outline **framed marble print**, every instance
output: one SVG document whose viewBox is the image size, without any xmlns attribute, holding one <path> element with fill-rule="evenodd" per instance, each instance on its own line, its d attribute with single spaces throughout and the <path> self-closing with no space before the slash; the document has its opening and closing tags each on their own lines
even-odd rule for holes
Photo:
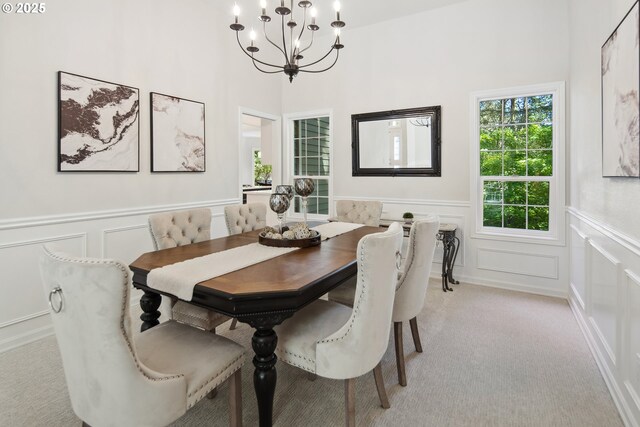
<svg viewBox="0 0 640 427">
<path fill-rule="evenodd" d="M 205 107 L 204 103 L 158 93 L 151 92 L 151 172 L 205 172 Z"/>
<path fill-rule="evenodd" d="M 60 71 L 58 75 L 59 91 L 58 103 L 59 113 L 58 172 L 139 172 L 139 92 L 136 88 Z"/>
<path fill-rule="evenodd" d="M 640 82 L 640 61 L 639 38 L 640 31 L 639 4 L 637 1 L 601 48 L 602 106 L 602 127 L 603 177 L 640 177 L 640 100 L 639 96 Z"/>
</svg>

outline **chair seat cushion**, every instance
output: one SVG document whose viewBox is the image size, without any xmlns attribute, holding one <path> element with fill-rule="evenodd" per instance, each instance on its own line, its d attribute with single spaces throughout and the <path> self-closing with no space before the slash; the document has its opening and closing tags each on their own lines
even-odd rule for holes
<svg viewBox="0 0 640 427">
<path fill-rule="evenodd" d="M 317 300 L 297 313 L 290 319 L 275 328 L 278 335 L 278 343 L 276 351 L 277 356 L 287 363 L 313 373 L 316 373 L 316 344 L 339 329 L 349 320 L 352 310 L 343 305 L 323 300 Z"/>
<path fill-rule="evenodd" d="M 222 383 L 243 365 L 244 361 L 245 349 L 240 345 L 224 337 L 173 321 L 168 321 L 145 331 L 136 337 L 136 349 L 140 362 L 152 370 L 168 374 L 184 375 L 187 381 L 187 408 L 191 407 L 213 389 Z"/>
<path fill-rule="evenodd" d="M 191 304 L 178 300 L 172 308 L 172 318 L 176 321 L 208 331 L 212 330 L 229 319 L 229 317 L 208 309 Z"/>
</svg>

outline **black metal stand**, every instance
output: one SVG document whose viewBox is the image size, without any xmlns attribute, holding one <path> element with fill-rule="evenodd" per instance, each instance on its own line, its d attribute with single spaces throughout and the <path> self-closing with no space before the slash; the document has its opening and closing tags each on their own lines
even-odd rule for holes
<svg viewBox="0 0 640 427">
<path fill-rule="evenodd" d="M 159 324 L 159 318 L 161 314 L 158 309 L 161 303 L 162 297 L 159 293 L 144 291 L 144 295 L 140 298 L 140 305 L 143 312 L 140 317 L 143 322 L 141 326 L 141 332 L 142 332 Z"/>
<path fill-rule="evenodd" d="M 455 236 L 455 230 L 450 231 L 440 231 L 438 235 L 438 240 L 441 240 L 443 244 L 442 277 L 442 288 L 444 292 L 453 291 L 453 289 L 449 287 L 449 283 L 455 284 L 459 284 L 459 282 L 453 278 L 453 269 L 458 252 L 460 244 L 459 238 Z"/>
</svg>

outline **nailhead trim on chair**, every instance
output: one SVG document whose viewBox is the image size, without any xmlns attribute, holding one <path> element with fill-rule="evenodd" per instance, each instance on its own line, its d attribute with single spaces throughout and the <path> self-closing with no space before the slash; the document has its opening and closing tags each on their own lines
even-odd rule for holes
<svg viewBox="0 0 640 427">
<path fill-rule="evenodd" d="M 133 347 L 127 335 L 124 322 L 128 298 L 128 272 L 124 266 L 120 262 L 113 260 L 83 259 L 62 257 L 52 253 L 46 248 L 44 248 L 45 252 L 54 259 L 65 262 L 70 262 L 78 264 L 92 264 L 113 265 L 118 267 L 123 273 L 123 285 L 125 290 L 121 307 L 121 312 L 120 329 L 137 369 L 143 376 L 145 378 L 151 381 L 164 381 L 182 377 L 185 376 L 182 374 L 169 376 L 165 376 L 162 378 L 154 378 L 149 376 L 141 367 L 133 349 Z"/>
<path fill-rule="evenodd" d="M 412 244 L 411 259 L 407 259 L 404 266 L 403 271 L 401 275 L 398 280 L 398 284 L 396 286 L 396 292 L 402 286 L 405 281 L 406 277 L 406 272 L 410 270 L 410 268 L 414 261 L 415 257 L 415 251 L 416 245 L 415 236 L 416 230 L 415 232 L 415 226 L 411 228 L 410 236 L 409 238 Z"/>
<path fill-rule="evenodd" d="M 349 327 L 342 336 L 335 338 L 327 340 L 322 340 L 317 342 L 316 344 L 332 342 L 342 340 L 346 338 L 352 330 L 353 324 L 355 320 L 359 313 L 359 308 L 363 298 L 363 296 L 367 290 L 367 286 L 364 284 L 366 283 L 362 277 L 364 268 L 359 268 L 358 269 L 358 279 L 362 284 L 362 291 L 359 296 L 357 304 L 354 304 L 353 313 L 350 319 Z M 361 254 L 360 259 L 359 267 L 361 266 L 364 267 L 365 255 L 363 250 Z M 361 240 L 363 248 L 364 247 L 364 243 L 369 236 L 366 236 Z"/>
<path fill-rule="evenodd" d="M 224 371 L 229 369 L 233 365 L 237 363 L 240 360 L 244 358 L 244 353 L 243 353 L 222 369 L 199 387 L 188 394 L 188 398 L 192 397 L 198 393 L 206 387 L 207 388 L 199 399 L 191 403 L 187 407 L 187 409 L 191 408 L 194 405 L 205 396 L 212 390 L 225 381 L 238 370 L 232 371 L 223 376 L 220 376 Z M 209 384 L 217 378 L 219 380 L 211 384 Z"/>
</svg>

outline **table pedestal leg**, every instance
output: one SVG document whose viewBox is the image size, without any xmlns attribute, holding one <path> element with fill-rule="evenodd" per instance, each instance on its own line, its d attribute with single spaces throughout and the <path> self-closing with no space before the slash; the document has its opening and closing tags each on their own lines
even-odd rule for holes
<svg viewBox="0 0 640 427">
<path fill-rule="evenodd" d="M 260 328 L 255 331 L 252 340 L 252 347 L 255 353 L 253 363 L 255 367 L 254 376 L 254 388 L 257 396 L 260 422 L 260 427 L 272 426 L 272 422 L 273 402 L 277 378 L 276 363 L 278 357 L 274 354 L 277 343 L 277 335 L 272 328 Z"/>
<path fill-rule="evenodd" d="M 453 291 L 453 289 L 449 287 L 449 267 L 451 255 L 451 243 L 446 234 L 442 238 L 443 248 L 442 273 L 442 290 L 445 292 L 449 291 Z"/>
<path fill-rule="evenodd" d="M 258 404 L 259 416 L 259 427 L 272 427 L 273 405 L 277 376 L 276 366 L 277 358 L 275 351 L 277 344 L 277 335 L 273 328 L 295 313 L 292 311 L 283 311 L 264 315 L 245 316 L 237 317 L 240 322 L 247 323 L 256 330 L 252 338 L 252 347 L 255 353 L 253 363 L 255 367 L 254 376 L 254 387 Z"/>
<path fill-rule="evenodd" d="M 140 317 L 143 322 L 141 326 L 141 333 L 146 330 L 159 324 L 158 318 L 162 315 L 158 309 L 160 307 L 162 296 L 159 294 L 152 292 L 145 291 L 140 300 L 140 305 L 143 312 Z"/>
</svg>

